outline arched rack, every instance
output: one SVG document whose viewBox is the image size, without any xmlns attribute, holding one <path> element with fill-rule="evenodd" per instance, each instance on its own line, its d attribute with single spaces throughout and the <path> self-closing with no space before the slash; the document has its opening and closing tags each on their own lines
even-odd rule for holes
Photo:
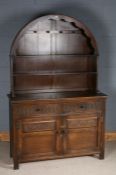
<svg viewBox="0 0 116 175">
<path fill-rule="evenodd" d="M 80 22 L 70 17 L 65 16 L 61 15 L 48 15 L 39 18 L 26 25 L 17 35 L 12 45 L 10 54 L 11 58 L 11 67 L 12 77 L 11 75 L 12 83 L 12 97 L 21 94 L 35 94 L 42 92 L 50 92 L 83 91 L 96 91 L 97 69 L 97 61 L 98 51 L 94 37 L 86 26 Z"/>
</svg>

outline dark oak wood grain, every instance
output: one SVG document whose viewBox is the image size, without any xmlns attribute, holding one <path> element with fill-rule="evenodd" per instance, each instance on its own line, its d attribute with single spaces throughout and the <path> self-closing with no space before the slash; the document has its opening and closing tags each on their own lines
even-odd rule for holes
<svg viewBox="0 0 116 175">
<path fill-rule="evenodd" d="M 97 45 L 93 36 L 87 27 L 76 19 L 67 16 L 59 15 L 49 15 L 38 18 L 27 25 L 17 34 L 12 45 L 10 54 L 11 66 L 11 94 L 9 95 L 10 107 L 10 152 L 14 162 L 14 169 L 19 169 L 19 163 L 32 161 L 80 156 L 97 154 L 101 160 L 104 158 L 104 127 L 105 107 L 106 95 L 97 90 L 97 64 L 98 52 Z"/>
</svg>

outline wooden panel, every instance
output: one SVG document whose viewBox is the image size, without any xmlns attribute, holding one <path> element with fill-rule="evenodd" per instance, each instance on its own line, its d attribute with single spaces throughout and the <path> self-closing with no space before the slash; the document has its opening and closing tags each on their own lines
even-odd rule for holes
<svg viewBox="0 0 116 175">
<path fill-rule="evenodd" d="M 55 90 L 60 89 L 58 90 L 62 89 L 60 90 L 64 89 L 65 91 L 65 89 L 69 90 L 67 89 L 72 90 L 70 89 L 75 90 L 86 90 L 90 88 L 94 89 L 96 80 L 95 81 L 96 77 L 96 74 L 80 74 L 76 73 L 78 74 L 69 74 L 59 75 L 55 75 L 53 79 L 53 89 L 57 89 Z"/>
<path fill-rule="evenodd" d="M 22 155 L 25 156 L 27 155 L 25 154 L 30 154 L 51 155 L 55 154 L 56 149 L 56 145 L 55 141 L 56 143 L 55 133 L 52 131 L 46 131 L 42 132 L 32 133 L 27 134 L 23 134 L 22 143 Z"/>
<path fill-rule="evenodd" d="M 29 73 L 30 72 L 34 73 L 35 72 L 41 73 L 42 70 L 44 74 L 45 73 L 48 71 L 52 72 L 53 68 L 53 64 L 52 57 L 50 56 L 41 56 L 37 57 L 31 56 L 33 57 L 29 56 L 19 56 L 15 58 L 14 61 L 14 72 L 18 73 L 18 72 L 22 73 L 23 72 Z"/>
<path fill-rule="evenodd" d="M 83 72 L 81 71 L 87 72 L 85 71 L 91 72 L 95 72 L 96 70 L 96 57 L 94 56 L 85 56 L 67 55 L 48 55 L 44 56 L 40 55 L 42 56 L 23 56 L 19 56 L 14 59 L 14 72 L 16 73 L 20 72 L 20 73 L 24 72 L 29 73 L 27 72 L 33 73 L 35 72 L 42 73 L 59 72 Z"/>
<path fill-rule="evenodd" d="M 77 33 L 72 31 L 70 34 L 68 31 L 66 35 L 66 32 L 61 31 L 51 32 L 53 31 L 40 32 L 40 33 L 32 31 L 29 31 L 23 35 L 18 44 L 17 55 L 38 55 L 57 54 L 90 54 L 92 53 L 92 49 L 89 45 L 88 42 L 87 37 L 82 34 L 81 32 Z"/>
<path fill-rule="evenodd" d="M 96 70 L 96 57 L 94 56 L 85 56 L 69 55 L 57 55 L 53 57 L 52 56 L 54 63 L 54 71 L 57 72 L 76 72 L 74 73 L 79 72 L 95 72 Z"/>
<path fill-rule="evenodd" d="M 51 50 L 50 52 L 51 45 L 50 47 L 50 35 L 46 33 L 38 35 L 38 33 L 30 32 L 29 33 L 25 33 L 19 41 L 17 51 L 17 55 L 38 55 L 38 54 L 40 55 L 45 54 L 43 55 L 47 54 L 50 54 Z"/>
<path fill-rule="evenodd" d="M 38 43 L 39 41 L 38 45 L 39 49 L 38 50 L 38 55 L 42 55 L 51 54 L 51 38 L 50 34 L 46 34 L 48 33 L 44 34 L 46 33 L 42 34 L 39 34 L 38 37 Z"/>
<path fill-rule="evenodd" d="M 87 43 L 87 39 L 81 35 L 77 34 L 60 34 L 56 36 L 56 53 L 59 54 L 82 54 L 86 53 L 84 54 L 89 54 L 91 53 L 91 49 L 89 47 Z"/>
<path fill-rule="evenodd" d="M 20 39 L 18 43 L 18 47 L 16 52 L 17 52 L 18 55 L 25 55 L 29 54 L 27 55 L 34 54 L 35 55 L 36 54 L 37 56 L 38 52 L 37 44 L 38 46 L 37 41 L 38 43 L 37 38 L 37 34 L 36 33 L 30 34 L 26 33 L 28 34 L 24 34 Z"/>
<path fill-rule="evenodd" d="M 98 127 L 93 127 L 91 128 L 75 129 L 69 129 L 68 133 L 67 144 L 68 146 L 67 147 L 68 151 L 66 152 L 74 152 L 85 149 L 87 150 L 88 149 L 94 150 L 95 149 L 98 147 L 98 140 L 97 133 L 98 135 L 97 128 Z"/>
<path fill-rule="evenodd" d="M 48 90 L 52 88 L 52 77 L 49 75 L 41 75 L 43 76 L 39 75 L 18 75 L 14 77 L 14 84 L 15 90 L 30 90 L 34 89 L 32 90 L 36 89 L 34 90 L 38 89 L 41 90 L 45 89 L 43 90 Z"/>
<path fill-rule="evenodd" d="M 80 90 L 95 89 L 96 83 L 96 74 L 73 74 L 55 75 L 19 75 L 21 74 L 14 76 L 14 84 L 15 90 L 37 90 L 49 92 L 57 90 L 61 91 L 64 90 Z"/>
</svg>

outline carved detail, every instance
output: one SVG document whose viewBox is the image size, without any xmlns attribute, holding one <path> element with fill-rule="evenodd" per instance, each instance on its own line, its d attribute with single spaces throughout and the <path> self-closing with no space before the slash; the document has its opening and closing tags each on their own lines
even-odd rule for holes
<svg viewBox="0 0 116 175">
<path fill-rule="evenodd" d="M 91 120 L 93 119 L 89 120 L 69 120 L 68 124 L 69 126 L 67 127 L 72 128 L 85 127 L 92 127 L 97 125 L 97 123 L 96 119 Z"/>
<path fill-rule="evenodd" d="M 39 123 L 28 123 L 23 125 L 23 132 L 32 132 L 36 131 L 49 130 L 55 130 L 55 122 L 48 122 L 44 123 L 46 122 L 43 122 Z"/>
</svg>

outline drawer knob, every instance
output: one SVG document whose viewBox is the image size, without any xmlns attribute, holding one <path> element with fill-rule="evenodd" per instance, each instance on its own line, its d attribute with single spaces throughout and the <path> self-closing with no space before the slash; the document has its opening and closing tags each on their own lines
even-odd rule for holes
<svg viewBox="0 0 116 175">
<path fill-rule="evenodd" d="M 82 109 L 86 108 L 86 106 L 84 105 L 80 105 L 81 110 Z"/>
<path fill-rule="evenodd" d="M 41 110 L 38 108 L 36 108 L 37 113 L 39 111 Z"/>
</svg>

